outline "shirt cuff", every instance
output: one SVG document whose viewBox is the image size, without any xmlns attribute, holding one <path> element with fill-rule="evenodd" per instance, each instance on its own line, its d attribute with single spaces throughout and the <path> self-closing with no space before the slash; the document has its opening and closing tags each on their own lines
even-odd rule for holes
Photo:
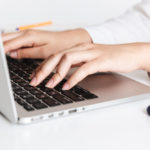
<svg viewBox="0 0 150 150">
<path fill-rule="evenodd" d="M 111 39 L 112 35 L 111 32 L 108 31 L 107 28 L 106 28 L 102 26 L 103 27 L 98 27 L 98 28 L 94 26 L 91 26 L 87 27 L 83 27 L 83 29 L 85 29 L 89 34 L 90 35 L 93 42 L 93 43 L 102 44 L 115 44 L 114 40 L 113 39 L 112 37 Z"/>
</svg>

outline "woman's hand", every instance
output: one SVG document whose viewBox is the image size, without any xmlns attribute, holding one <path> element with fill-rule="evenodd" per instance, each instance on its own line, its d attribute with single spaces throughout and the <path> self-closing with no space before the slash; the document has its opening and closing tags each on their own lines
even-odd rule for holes
<svg viewBox="0 0 150 150">
<path fill-rule="evenodd" d="M 24 58 L 46 58 L 51 55 L 59 52 L 65 50 L 63 49 L 68 49 L 74 46 L 82 43 L 91 42 L 91 39 L 89 35 L 85 30 L 81 29 L 77 29 L 73 30 L 70 30 L 59 32 L 44 31 L 36 30 L 28 30 L 11 33 L 3 34 L 2 38 L 3 38 L 5 52 L 8 53 L 13 58 L 19 59 Z"/>
<path fill-rule="evenodd" d="M 145 46 L 144 45 L 139 43 L 134 43 L 136 44 L 116 45 L 111 45 L 89 44 L 82 44 L 70 49 L 65 50 L 61 52 L 55 53 L 55 54 L 48 57 L 35 71 L 31 76 L 32 80 L 30 83 L 32 86 L 36 86 L 44 80 L 52 71 L 56 70 L 56 72 L 49 81 L 46 85 L 46 87 L 53 88 L 66 76 L 71 67 L 76 66 L 76 65 L 80 66 L 72 75 L 64 85 L 62 90 L 67 90 L 71 88 L 86 77 L 87 76 L 94 73 L 101 72 L 123 72 L 121 73 L 130 72 L 139 69 L 144 69 L 144 62 L 147 54 L 145 50 Z"/>
</svg>

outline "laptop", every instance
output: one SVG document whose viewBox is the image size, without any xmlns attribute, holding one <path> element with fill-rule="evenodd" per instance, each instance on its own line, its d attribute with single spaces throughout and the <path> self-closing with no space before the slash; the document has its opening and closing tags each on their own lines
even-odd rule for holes
<svg viewBox="0 0 150 150">
<path fill-rule="evenodd" d="M 118 74 L 108 73 L 99 73 L 91 75 L 86 78 L 80 83 L 71 89 L 72 90 L 64 91 L 62 90 L 62 86 L 66 80 L 66 78 L 53 89 L 50 89 L 44 86 L 45 84 L 50 78 L 52 74 L 47 78 L 39 85 L 37 87 L 33 87 L 29 85 L 30 80 L 29 77 L 36 67 L 40 64 L 42 60 L 28 59 L 20 60 L 16 60 L 9 57 L 5 55 L 2 41 L 0 38 L 0 102 L 0 111 L 3 116 L 13 123 L 22 124 L 28 124 L 49 119 L 55 118 L 82 112 L 98 108 L 102 108 L 110 106 L 124 103 L 128 102 L 132 102 L 136 100 L 141 100 L 150 97 L 150 87 Z"/>
</svg>

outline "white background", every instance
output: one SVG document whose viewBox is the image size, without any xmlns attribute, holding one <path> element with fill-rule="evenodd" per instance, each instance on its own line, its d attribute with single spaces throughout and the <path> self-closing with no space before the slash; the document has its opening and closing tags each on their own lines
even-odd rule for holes
<svg viewBox="0 0 150 150">
<path fill-rule="evenodd" d="M 3 150 L 58 150 L 128 150 L 150 150 L 150 119 L 145 112 L 146 108 L 150 103 L 150 100 L 143 100 L 137 102 L 125 104 L 100 110 L 93 111 L 57 119 L 47 121 L 27 126 L 14 125 L 8 122 L 5 118 L 0 115 L 0 149 Z M 52 0 L 0 0 L 0 27 L 10 27 L 20 25 L 50 20 L 54 22 L 54 26 L 66 28 L 69 27 L 78 27 L 78 26 L 95 24 L 103 21 L 109 18 L 117 16 L 124 12 L 129 7 L 137 2 L 137 0 Z M 144 82 L 149 84 L 149 80 L 145 72 L 136 72 L 131 75 L 135 78 L 139 79 Z"/>
<path fill-rule="evenodd" d="M 0 27 L 10 27 L 16 25 L 22 25 L 26 24 L 39 22 L 44 21 L 51 20 L 56 24 L 61 26 L 62 25 L 72 26 L 76 27 L 82 25 L 87 25 L 96 24 L 101 22 L 109 18 L 117 16 L 124 12 L 127 8 L 139 1 L 140 0 L 0 0 Z"/>
</svg>

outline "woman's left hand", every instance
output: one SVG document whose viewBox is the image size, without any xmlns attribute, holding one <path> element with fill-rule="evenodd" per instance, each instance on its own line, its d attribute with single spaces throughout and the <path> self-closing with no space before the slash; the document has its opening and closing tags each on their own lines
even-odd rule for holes
<svg viewBox="0 0 150 150">
<path fill-rule="evenodd" d="M 63 90 L 68 90 L 82 80 L 87 76 L 98 72 L 123 72 L 121 73 L 130 72 L 139 69 L 143 69 L 143 63 L 142 59 L 144 59 L 145 58 L 143 52 L 142 44 L 138 43 L 131 44 L 117 45 L 110 45 L 92 44 L 86 43 L 88 44 L 82 44 L 75 47 L 53 55 L 49 56 L 35 71 L 31 76 L 32 80 L 30 83 L 32 86 L 36 86 L 42 82 L 48 75 L 52 73 L 52 71 L 56 70 L 56 72 L 48 82 L 45 87 L 53 88 L 66 76 L 71 67 L 78 66 L 80 67 L 71 75 L 71 76 L 63 86 Z"/>
</svg>

